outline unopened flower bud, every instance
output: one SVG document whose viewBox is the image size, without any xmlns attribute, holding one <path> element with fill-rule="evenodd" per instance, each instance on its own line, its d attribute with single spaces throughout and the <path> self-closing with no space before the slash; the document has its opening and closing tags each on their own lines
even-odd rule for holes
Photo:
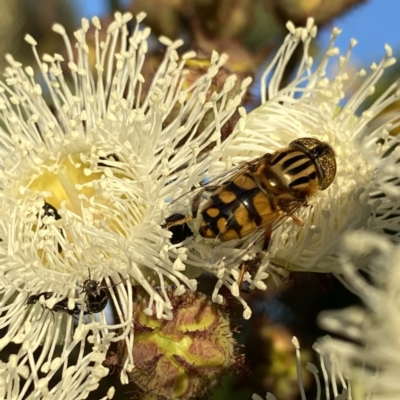
<svg viewBox="0 0 400 400">
<path fill-rule="evenodd" d="M 135 329 L 135 341 L 132 349 L 128 349 L 125 344 L 122 350 L 122 360 L 126 357 L 128 351 L 132 351 L 135 367 L 129 374 L 130 381 L 137 385 L 143 393 L 155 396 L 162 399 L 189 399 L 202 396 L 218 382 L 221 375 L 241 364 L 243 358 L 236 356 L 236 349 L 228 317 L 225 311 L 213 303 L 204 295 L 200 293 L 186 293 L 178 298 L 168 291 L 169 296 L 173 305 L 173 318 L 169 320 L 159 320 L 143 311 L 148 307 L 148 298 L 138 300 L 135 304 L 133 318 Z"/>
</svg>

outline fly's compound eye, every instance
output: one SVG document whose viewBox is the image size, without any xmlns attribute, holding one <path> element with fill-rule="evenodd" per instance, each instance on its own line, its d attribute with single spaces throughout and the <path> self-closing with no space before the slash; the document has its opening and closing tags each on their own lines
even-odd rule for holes
<svg viewBox="0 0 400 400">
<path fill-rule="evenodd" d="M 294 139 L 290 144 L 289 147 L 295 148 L 302 151 L 309 156 L 314 163 L 317 170 L 320 190 L 324 190 L 327 189 L 333 181 L 336 175 L 336 160 L 334 151 L 330 145 L 315 138 L 307 138 Z"/>
</svg>

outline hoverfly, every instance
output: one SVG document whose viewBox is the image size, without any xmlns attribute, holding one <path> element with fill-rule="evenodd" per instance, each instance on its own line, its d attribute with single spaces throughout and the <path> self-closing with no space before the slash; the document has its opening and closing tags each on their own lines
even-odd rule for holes
<svg viewBox="0 0 400 400">
<path fill-rule="evenodd" d="M 296 223 L 302 225 L 303 221 L 294 215 L 297 210 L 308 205 L 308 200 L 320 190 L 325 190 L 330 186 L 336 175 L 336 161 L 334 152 L 330 145 L 309 137 L 294 140 L 286 147 L 241 164 L 172 202 L 171 206 L 189 198 L 191 206 L 191 215 L 174 221 L 166 221 L 164 226 L 171 230 L 174 226 L 184 224 L 192 220 L 197 220 L 196 231 L 204 238 L 214 240 L 214 246 L 219 242 L 226 242 L 236 240 L 242 241 L 252 235 L 252 241 L 244 249 L 242 256 L 246 254 L 248 249 L 257 243 L 263 242 L 261 251 L 255 259 L 241 263 L 238 285 L 240 289 L 248 265 L 254 265 L 262 259 L 264 252 L 268 250 L 272 232 L 289 217 Z"/>
</svg>

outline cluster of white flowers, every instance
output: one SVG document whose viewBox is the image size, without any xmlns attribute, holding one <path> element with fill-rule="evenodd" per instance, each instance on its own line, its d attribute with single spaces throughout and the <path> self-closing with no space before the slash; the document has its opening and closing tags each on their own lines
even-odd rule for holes
<svg viewBox="0 0 400 400">
<path fill-rule="evenodd" d="M 151 313 L 155 302 L 157 318 L 171 318 L 171 305 L 166 291 L 155 290 L 153 282 L 163 288 L 165 281 L 175 284 L 177 294 L 184 292 L 184 285 L 195 291 L 197 282 L 184 274 L 185 250 L 180 250 L 174 261 L 168 256 L 170 232 L 161 228 L 168 199 L 174 197 L 183 181 L 198 184 L 204 179 L 207 162 L 198 163 L 199 154 L 214 142 L 220 143 L 220 127 L 231 117 L 251 81 L 246 78 L 236 96 L 231 94 L 237 77 L 229 76 L 219 91 L 212 89 L 213 79 L 227 58 L 213 54 L 208 70 L 189 86 L 185 81 L 185 62 L 196 56 L 193 51 L 178 57 L 177 49 L 183 42 L 160 38 L 166 52 L 146 92 L 142 90 L 144 79 L 141 71 L 146 57 L 149 28 L 138 29 L 144 15 L 138 15 L 135 31 L 129 35 L 127 24 L 133 16 L 117 14 L 115 20 L 107 29 L 104 41 L 99 40 L 100 21 L 93 17 L 94 47 L 90 49 L 86 41 L 90 22 L 83 20 L 81 29 L 75 33 L 75 49 L 63 28 L 55 24 L 54 29 L 65 41 L 67 60 L 60 54 L 38 56 L 34 39 L 28 35 L 25 40 L 31 45 L 45 84 L 45 90 L 35 81 L 33 67 L 24 67 L 9 56 L 5 82 L 0 82 L 0 117 L 3 128 L 0 132 L 0 239 L 0 327 L 7 330 L 0 340 L 0 350 L 12 343 L 21 345 L 17 353 L 12 355 L 8 363 L 1 365 L 4 398 L 33 399 L 57 394 L 57 398 L 80 399 L 96 387 L 108 370 L 102 366 L 109 344 L 124 339 L 131 348 L 133 342 L 132 317 L 132 284 L 139 285 L 148 292 L 150 299 L 147 312 Z M 86 293 L 79 296 L 83 282 L 89 278 L 107 283 L 115 311 L 118 324 L 103 312 L 84 317 Z M 39 296 L 35 305 L 26 307 L 27 297 L 42 293 L 55 293 L 49 298 Z M 122 379 L 127 382 L 126 372 L 134 366 L 131 355 L 125 363 Z M 198 127 L 210 113 L 215 114 L 207 126 Z M 91 71 L 90 59 L 95 54 L 95 75 Z M 52 109 L 46 103 L 44 97 L 51 99 Z M 51 378 L 59 383 L 48 386 Z M 66 63 L 69 74 L 63 73 Z"/>
<path fill-rule="evenodd" d="M 324 352 L 333 356 L 340 369 L 351 381 L 355 398 L 377 400 L 398 399 L 400 391 L 400 383 L 398 378 L 400 369 L 400 345 L 399 341 L 400 319 L 400 246 L 392 243 L 387 237 L 368 232 L 355 232 L 346 236 L 341 262 L 344 278 L 348 286 L 352 290 L 362 299 L 365 307 L 355 306 L 342 310 L 325 312 L 320 316 L 321 324 L 324 328 L 340 335 L 347 339 L 323 339 L 319 345 Z M 369 259 L 368 278 L 358 271 L 357 260 L 373 255 Z"/>
<path fill-rule="evenodd" d="M 196 288 L 197 282 L 191 277 L 207 270 L 219 277 L 212 300 L 223 302 L 219 289 L 225 284 L 243 305 L 248 319 L 252 312 L 240 295 L 238 285 L 239 265 L 210 265 L 213 249 L 198 237 L 190 238 L 184 246 L 170 245 L 170 232 L 161 226 L 167 215 L 170 200 L 239 163 L 273 151 L 300 137 L 314 137 L 331 144 L 336 153 L 338 169 L 334 183 L 298 214 L 304 221 L 304 227 L 294 227 L 290 220 L 274 232 L 270 249 L 253 279 L 247 272 L 245 279 L 257 288 L 266 289 L 265 281 L 271 272 L 277 278 L 287 269 L 341 273 L 337 263 L 337 244 L 342 233 L 348 229 L 365 228 L 380 232 L 388 228 L 396 241 L 400 230 L 399 174 L 396 167 L 398 138 L 387 135 L 390 121 L 371 130 L 366 128 L 385 108 L 397 99 L 398 83 L 393 84 L 361 117 L 357 112 L 386 68 L 394 63 L 389 46 L 385 58 L 368 73 L 363 70 L 353 78 L 347 76 L 346 67 L 354 41 L 345 56 L 339 56 L 338 69 L 332 79 L 325 76 L 330 60 L 339 53 L 333 45 L 339 30 L 333 30 L 330 48 L 315 68 L 308 51 L 317 31 L 311 19 L 304 29 L 288 24 L 289 34 L 262 78 L 262 105 L 248 115 L 240 108 L 241 119 L 232 135 L 221 144 L 220 131 L 239 105 L 251 81 L 245 78 L 234 94 L 236 78 L 233 74 L 217 90 L 211 83 L 227 58 L 213 53 L 208 70 L 189 85 L 186 81 L 185 63 L 196 56 L 193 51 L 179 56 L 177 50 L 183 42 L 159 38 L 165 49 L 165 55 L 149 85 L 141 74 L 146 55 L 150 29 L 138 29 L 144 15 L 138 15 L 134 33 L 128 33 L 127 23 L 133 16 L 117 14 L 101 41 L 99 19 L 93 18 L 93 47 L 88 46 L 89 21 L 83 19 L 74 47 L 60 24 L 53 28 L 65 41 L 65 54 L 38 56 L 34 38 L 27 36 L 42 74 L 44 89 L 35 81 L 33 68 L 23 66 L 9 56 L 5 82 L 0 82 L 0 119 L 3 128 L 0 132 L 0 327 L 7 330 L 0 342 L 1 350 L 11 343 L 20 344 L 19 350 L 0 366 L 0 382 L 5 398 L 35 399 L 57 395 L 59 399 L 79 399 L 95 388 L 108 370 L 101 365 L 111 342 L 125 340 L 130 349 L 133 342 L 132 319 L 132 284 L 140 286 L 149 294 L 149 314 L 155 304 L 157 318 L 171 318 L 171 305 L 164 287 L 166 283 L 176 285 L 175 295 Z M 88 277 L 108 284 L 118 324 L 103 312 L 84 316 L 86 295 L 79 288 Z M 303 58 L 293 79 L 284 89 L 279 89 L 284 71 L 298 45 L 303 45 Z M 55 294 L 27 308 L 27 298 L 44 292 Z M 126 373 L 135 363 L 129 356 L 120 377 L 126 384 Z M 51 99 L 52 108 L 47 105 L 44 98 Z M 56 349 L 60 344 L 61 352 L 56 357 Z M 64 312 L 56 312 L 62 304 Z"/>
</svg>

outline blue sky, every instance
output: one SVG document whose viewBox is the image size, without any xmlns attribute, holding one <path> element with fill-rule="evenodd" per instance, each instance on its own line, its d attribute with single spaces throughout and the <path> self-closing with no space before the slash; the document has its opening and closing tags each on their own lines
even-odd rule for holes
<svg viewBox="0 0 400 400">
<path fill-rule="evenodd" d="M 331 27 L 321 32 L 319 39 L 322 44 L 326 44 L 329 40 L 329 33 L 332 26 L 337 26 L 343 30 L 336 42 L 343 52 L 346 49 L 351 38 L 356 38 L 358 42 L 357 47 L 353 50 L 353 55 L 358 59 L 360 64 L 368 64 L 375 60 L 379 60 L 384 54 L 384 44 L 387 43 L 391 45 L 396 55 L 396 51 L 400 52 L 400 27 L 399 29 L 400 4 L 400 0 L 367 0 L 367 2 L 357 7 L 343 17 L 338 19 L 333 22 Z M 82 17 L 90 18 L 94 15 L 103 15 L 107 10 L 108 1 L 104 0 L 74 0 L 80 12 Z"/>
<path fill-rule="evenodd" d="M 370 0 L 365 3 L 355 8 L 344 16 L 336 20 L 332 25 L 341 28 L 342 32 L 336 42 L 337 46 L 342 50 L 346 49 L 351 38 L 357 39 L 358 44 L 352 53 L 358 59 L 368 63 L 373 61 L 380 60 L 385 53 L 384 46 L 385 43 L 391 45 L 395 54 L 400 52 L 400 31 L 399 27 L 400 5 L 400 1 L 396 0 Z M 330 28 L 322 33 L 320 40 L 323 43 L 328 43 Z"/>
</svg>

